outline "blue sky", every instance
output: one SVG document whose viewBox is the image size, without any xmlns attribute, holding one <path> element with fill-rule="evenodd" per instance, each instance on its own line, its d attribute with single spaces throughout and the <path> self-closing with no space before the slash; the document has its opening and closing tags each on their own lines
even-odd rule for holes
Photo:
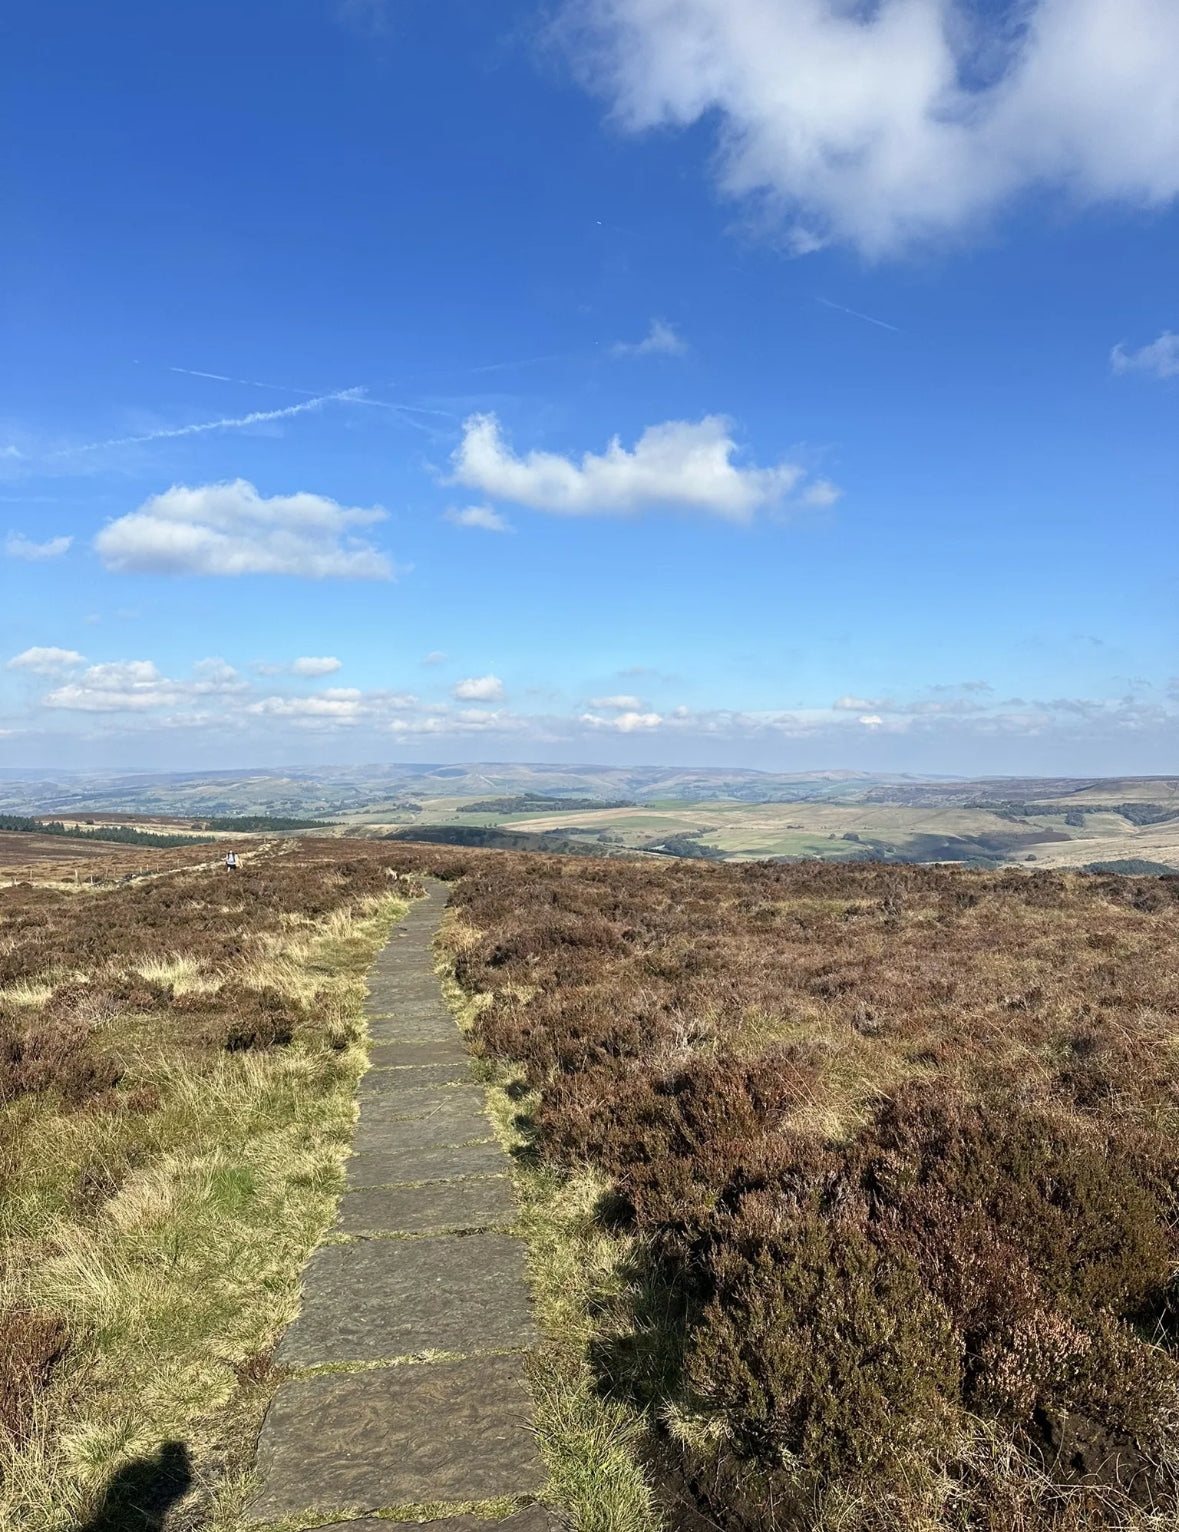
<svg viewBox="0 0 1179 1532">
<path fill-rule="evenodd" d="M 861 9 L 825 0 L 582 0 L 575 5 L 459 0 L 256 0 L 251 6 L 23 7 L 5 49 L 0 418 L 0 758 L 10 765 L 200 767 L 392 760 L 567 760 L 953 772 L 1172 772 L 1178 739 L 1175 503 L 1179 472 L 1179 13 L 1171 0 L 887 0 Z"/>
</svg>

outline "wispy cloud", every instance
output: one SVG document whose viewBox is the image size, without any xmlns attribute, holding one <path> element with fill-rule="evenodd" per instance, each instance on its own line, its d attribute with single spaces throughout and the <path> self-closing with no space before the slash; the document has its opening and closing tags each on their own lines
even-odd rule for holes
<svg viewBox="0 0 1179 1532">
<path fill-rule="evenodd" d="M 656 318 L 651 321 L 647 335 L 637 343 L 617 342 L 611 348 L 611 353 L 617 357 L 642 357 L 652 355 L 683 356 L 688 352 L 688 346 L 672 325 L 661 319 Z"/>
<path fill-rule="evenodd" d="M 9 557 L 29 561 L 42 561 L 56 558 L 65 554 L 72 545 L 73 538 L 69 536 L 58 536 L 43 542 L 35 542 L 21 533 L 10 533 L 4 541 L 4 552 Z"/>
<path fill-rule="evenodd" d="M 1179 335 L 1165 330 L 1155 341 L 1136 350 L 1128 350 L 1121 343 L 1114 347 L 1110 359 L 1112 369 L 1117 374 L 1135 371 L 1149 372 L 1162 379 L 1179 376 Z"/>
<path fill-rule="evenodd" d="M 489 506 L 477 505 L 462 509 L 450 508 L 444 514 L 444 519 L 453 524 L 462 527 L 496 533 L 506 533 L 513 530 L 506 518 Z"/>
</svg>

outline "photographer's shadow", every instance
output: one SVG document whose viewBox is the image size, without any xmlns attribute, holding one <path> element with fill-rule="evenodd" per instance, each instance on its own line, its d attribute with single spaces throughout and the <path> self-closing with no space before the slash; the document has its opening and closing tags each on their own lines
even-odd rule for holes
<svg viewBox="0 0 1179 1532">
<path fill-rule="evenodd" d="M 191 1461 L 187 1447 L 182 1442 L 166 1442 L 155 1455 L 133 1460 L 116 1471 L 106 1488 L 101 1505 L 91 1518 L 77 1526 L 76 1532 L 163 1532 L 169 1511 L 191 1488 L 193 1481 Z"/>
</svg>

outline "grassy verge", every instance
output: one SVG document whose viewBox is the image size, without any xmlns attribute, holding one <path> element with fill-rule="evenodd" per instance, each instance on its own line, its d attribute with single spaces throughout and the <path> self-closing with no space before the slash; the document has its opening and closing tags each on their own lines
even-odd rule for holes
<svg viewBox="0 0 1179 1532">
<path fill-rule="evenodd" d="M 331 1218 L 354 1115 L 354 1088 L 363 1063 L 361 1002 L 370 958 L 407 906 L 370 860 L 354 875 L 292 856 L 229 886 L 218 872 L 190 873 L 145 892 L 79 896 L 47 907 L 58 953 L 48 971 L 27 973 L 19 961 L 33 936 L 50 952 L 41 910 L 25 902 L 0 910 L 0 950 L 10 980 L 0 991 L 8 1066 L 0 1131 L 0 1525 L 36 1532 L 128 1532 L 159 1526 L 166 1507 L 168 1527 L 238 1528 L 260 1416 L 278 1380 L 269 1349 L 296 1309 L 298 1271 Z M 129 933 L 122 950 L 108 934 L 122 919 Z"/>
<path fill-rule="evenodd" d="M 528 1090 L 522 1071 L 500 1061 L 480 1058 L 476 1067 L 487 1089 L 494 1130 L 512 1158 L 514 1187 L 520 1212 L 519 1231 L 527 1244 L 529 1277 L 543 1343 L 531 1359 L 529 1378 L 536 1406 L 534 1425 L 550 1477 L 546 1497 L 578 1532 L 658 1532 L 660 1520 L 641 1459 L 646 1428 L 642 1415 L 623 1401 L 606 1399 L 597 1388 L 589 1353 L 609 1329 L 611 1314 L 624 1326 L 630 1309 L 628 1286 L 630 1240 L 605 1232 L 599 1215 L 609 1187 L 604 1177 L 590 1169 L 569 1175 L 541 1162 L 534 1150 L 531 1118 L 539 1098 Z M 453 978 L 453 958 L 479 937 L 451 914 L 446 919 L 438 942 L 444 991 L 464 1030 L 469 1032 L 478 1013 L 479 999 L 465 992 Z"/>
</svg>

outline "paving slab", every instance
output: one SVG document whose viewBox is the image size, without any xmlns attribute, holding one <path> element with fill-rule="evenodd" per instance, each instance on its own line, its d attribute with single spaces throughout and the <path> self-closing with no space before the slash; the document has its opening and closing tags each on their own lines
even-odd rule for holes
<svg viewBox="0 0 1179 1532">
<path fill-rule="evenodd" d="M 436 1146 L 399 1152 L 374 1152 L 356 1153 L 346 1162 L 345 1173 L 348 1187 L 375 1187 L 425 1183 L 474 1176 L 503 1176 L 509 1168 L 509 1162 L 500 1145 L 492 1139 L 478 1143 L 456 1146 Z"/>
<path fill-rule="evenodd" d="M 373 1239 L 322 1246 L 313 1253 L 304 1273 L 302 1309 L 277 1346 L 276 1359 L 283 1365 L 307 1366 L 388 1360 L 432 1351 L 466 1353 L 517 1348 L 532 1344 L 536 1338 L 524 1275 L 524 1252 L 520 1240 L 497 1232 L 407 1240 Z"/>
<path fill-rule="evenodd" d="M 340 1203 L 336 1228 L 345 1234 L 433 1234 L 512 1224 L 518 1213 L 507 1177 L 485 1178 L 435 1182 L 423 1186 L 370 1188 L 346 1193 Z"/>
<path fill-rule="evenodd" d="M 489 1519 L 470 1514 L 442 1518 L 427 1522 L 396 1522 L 392 1528 L 389 1518 L 365 1518 L 307 1530 L 307 1532 L 395 1532 L 406 1532 L 410 1529 L 417 1529 L 421 1532 L 559 1532 L 561 1522 L 554 1512 L 545 1505 L 535 1503 L 503 1519 Z"/>
<path fill-rule="evenodd" d="M 465 1066 L 470 1058 L 456 1026 L 451 1036 L 437 1042 L 400 1042 L 376 1043 L 369 1050 L 370 1068 L 446 1066 L 461 1060 Z"/>
<path fill-rule="evenodd" d="M 472 1079 L 464 1040 L 443 998 L 428 950 L 445 894 L 428 882 L 429 898 L 414 905 L 374 968 L 366 1010 L 371 1041 L 370 1068 L 359 1088 L 360 1110 L 336 1227 L 348 1240 L 319 1247 L 304 1270 L 302 1312 L 278 1344 L 278 1358 L 293 1369 L 333 1368 L 283 1383 L 268 1411 L 258 1449 L 259 1493 L 249 1509 L 253 1520 L 336 1521 L 337 1532 L 388 1532 L 390 1520 L 373 1516 L 415 1506 L 535 1496 L 546 1478 L 529 1425 L 531 1413 L 519 1352 L 536 1341 L 520 1241 L 498 1230 L 515 1219 L 508 1157 L 491 1136 L 484 1091 Z M 463 1515 L 412 1524 L 446 1532 L 560 1532 L 550 1511 L 534 1505 L 499 1522 Z M 396 1358 L 458 1353 L 462 1361 L 397 1362 Z"/>
<path fill-rule="evenodd" d="M 370 1096 L 364 1099 L 354 1134 L 353 1146 L 355 1153 L 379 1153 L 392 1154 L 435 1147 L 456 1147 L 491 1140 L 492 1134 L 491 1124 L 485 1114 L 475 1111 L 438 1113 L 430 1116 L 390 1119 L 386 1116 L 366 1117 L 364 1108 L 380 1102 L 382 1098 Z"/>
<path fill-rule="evenodd" d="M 398 1070 L 399 1079 L 393 1082 L 394 1089 L 368 1093 L 371 1098 L 361 1101 L 360 1117 L 372 1123 L 387 1120 L 441 1116 L 483 1114 L 486 1106 L 486 1094 L 482 1087 L 469 1082 L 456 1084 L 422 1085 L 415 1082 L 410 1072 Z"/>
<path fill-rule="evenodd" d="M 369 1019 L 368 1030 L 370 1039 L 376 1043 L 406 1042 L 424 1044 L 440 1044 L 459 1037 L 457 1026 L 452 1016 L 448 1014 L 432 1019 L 417 1019 L 398 1012 L 395 1016 Z"/>
<path fill-rule="evenodd" d="M 381 1094 L 433 1085 L 461 1084 L 471 1082 L 470 1066 L 462 1059 L 450 1063 L 430 1064 L 413 1067 L 372 1067 L 361 1077 L 358 1087 L 358 1094 Z"/>
<path fill-rule="evenodd" d="M 508 1495 L 537 1493 L 546 1478 L 529 1425 L 531 1409 L 518 1356 L 493 1356 L 448 1363 L 409 1364 L 345 1374 L 327 1374 L 282 1385 L 267 1414 L 259 1443 L 258 1467 L 263 1487 L 249 1509 L 254 1520 L 275 1520 L 284 1516 L 350 1512 L 360 1514 L 414 1503 L 477 1502 Z"/>
</svg>

